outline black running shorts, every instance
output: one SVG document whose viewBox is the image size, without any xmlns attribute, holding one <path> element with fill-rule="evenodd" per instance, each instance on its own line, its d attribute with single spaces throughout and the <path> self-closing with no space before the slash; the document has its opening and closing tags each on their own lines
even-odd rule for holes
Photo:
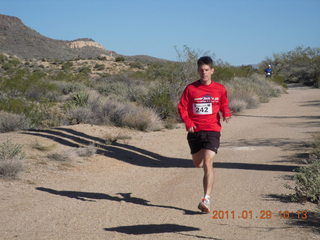
<svg viewBox="0 0 320 240">
<path fill-rule="evenodd" d="M 193 133 L 188 133 L 187 138 L 190 147 L 191 153 L 191 154 L 195 154 L 196 153 L 202 149 L 208 149 L 213 151 L 217 153 L 220 143 L 220 132 L 210 131 L 201 131 Z"/>
</svg>

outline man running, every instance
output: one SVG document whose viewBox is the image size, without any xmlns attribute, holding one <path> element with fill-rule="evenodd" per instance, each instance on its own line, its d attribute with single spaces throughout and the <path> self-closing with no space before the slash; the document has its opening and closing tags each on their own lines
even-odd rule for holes
<svg viewBox="0 0 320 240">
<path fill-rule="evenodd" d="M 271 65 L 269 64 L 267 68 L 264 70 L 266 78 L 271 78 L 272 76 L 273 71 Z"/>
<path fill-rule="evenodd" d="M 224 86 L 212 80 L 212 76 L 214 71 L 212 58 L 205 56 L 198 59 L 197 63 L 200 80 L 194 82 L 190 84 L 185 88 L 178 105 L 179 114 L 186 127 L 188 133 L 187 138 L 191 151 L 194 167 L 203 168 L 204 172 L 203 182 L 204 196 L 198 206 L 201 211 L 206 213 L 210 213 L 210 197 L 214 181 L 213 160 L 218 151 L 220 140 L 220 134 L 221 128 L 219 111 L 221 112 L 224 121 L 228 122 L 232 115 L 228 106 L 227 92 Z"/>
</svg>

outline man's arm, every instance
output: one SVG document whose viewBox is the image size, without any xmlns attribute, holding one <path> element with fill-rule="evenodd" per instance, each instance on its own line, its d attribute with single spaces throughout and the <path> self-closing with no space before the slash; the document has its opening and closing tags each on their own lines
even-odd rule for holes
<svg viewBox="0 0 320 240">
<path fill-rule="evenodd" d="M 230 121 L 232 114 L 229 108 L 228 101 L 227 92 L 228 91 L 224 88 L 222 93 L 220 105 L 220 111 L 222 112 L 223 120 L 224 121 L 226 121 L 228 123 Z"/>
<path fill-rule="evenodd" d="M 178 105 L 178 109 L 180 117 L 184 123 L 187 131 L 190 132 L 194 132 L 195 128 L 196 128 L 194 124 L 190 118 L 189 117 L 188 111 L 189 103 L 188 93 L 188 89 L 186 88 L 183 93 L 181 97 L 180 101 Z"/>
</svg>

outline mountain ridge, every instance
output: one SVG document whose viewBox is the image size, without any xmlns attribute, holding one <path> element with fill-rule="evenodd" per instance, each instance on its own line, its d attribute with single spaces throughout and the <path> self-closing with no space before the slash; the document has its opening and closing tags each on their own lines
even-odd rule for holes
<svg viewBox="0 0 320 240">
<path fill-rule="evenodd" d="M 76 58 L 87 58 L 96 57 L 100 55 L 106 55 L 111 54 L 101 44 L 89 38 L 81 38 L 70 41 L 64 40 L 56 40 L 45 36 L 30 28 L 23 23 L 22 20 L 17 17 L 0 14 L 0 52 L 24 58 L 42 58 L 61 59 L 66 60 Z"/>
</svg>

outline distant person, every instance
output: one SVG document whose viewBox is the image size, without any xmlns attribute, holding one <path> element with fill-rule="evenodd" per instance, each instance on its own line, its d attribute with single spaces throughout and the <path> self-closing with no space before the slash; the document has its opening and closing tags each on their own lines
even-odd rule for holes
<svg viewBox="0 0 320 240">
<path fill-rule="evenodd" d="M 273 71 L 271 65 L 267 65 L 269 66 L 264 70 L 265 74 L 265 75 L 267 78 L 271 78 L 273 73 Z"/>
<path fill-rule="evenodd" d="M 224 121 L 228 122 L 232 115 L 228 106 L 227 92 L 224 86 L 212 80 L 212 76 L 214 72 L 213 63 L 212 59 L 207 56 L 199 58 L 197 62 L 200 79 L 190 84 L 185 88 L 178 105 L 179 114 L 185 125 L 188 133 L 187 138 L 191 151 L 194 167 L 203 168 L 204 172 L 203 183 L 204 195 L 199 204 L 198 207 L 203 213 L 210 213 L 210 196 L 212 191 L 214 179 L 213 164 L 213 160 L 218 150 L 220 142 L 220 132 L 221 128 L 219 111 L 221 112 Z"/>
</svg>

